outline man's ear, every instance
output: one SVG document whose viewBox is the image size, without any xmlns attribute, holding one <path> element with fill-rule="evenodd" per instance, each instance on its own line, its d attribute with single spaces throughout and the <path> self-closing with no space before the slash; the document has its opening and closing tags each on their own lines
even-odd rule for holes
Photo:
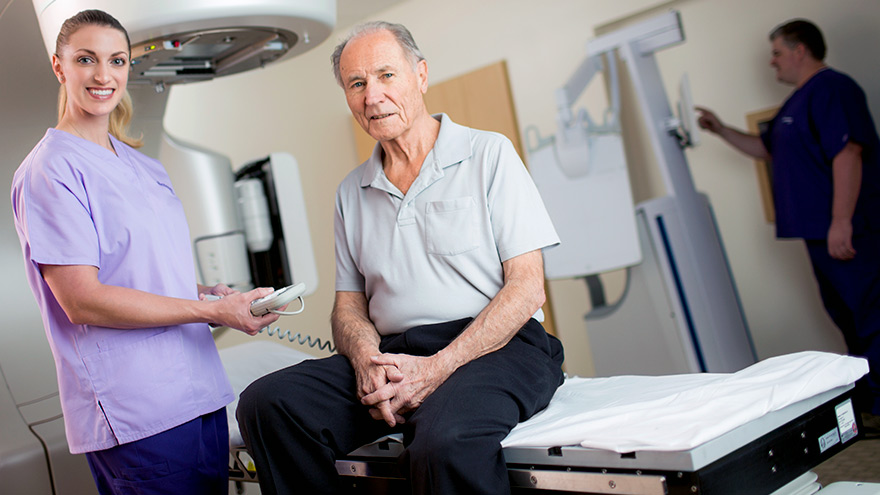
<svg viewBox="0 0 880 495">
<path fill-rule="evenodd" d="M 428 87 L 428 68 L 426 60 L 420 60 L 417 65 L 417 75 L 419 79 L 419 87 L 422 94 L 426 94 Z"/>
<path fill-rule="evenodd" d="M 802 61 L 808 58 L 812 58 L 812 55 L 804 43 L 797 43 L 793 51 L 796 55 L 798 60 Z"/>
</svg>

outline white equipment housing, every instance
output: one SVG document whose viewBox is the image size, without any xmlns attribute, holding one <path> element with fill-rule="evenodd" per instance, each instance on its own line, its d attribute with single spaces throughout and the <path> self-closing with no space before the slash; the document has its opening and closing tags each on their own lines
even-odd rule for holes
<svg viewBox="0 0 880 495">
<path fill-rule="evenodd" d="M 55 39 L 63 21 L 84 9 L 102 9 L 117 18 L 128 31 L 132 42 L 132 69 L 128 89 L 135 103 L 137 119 L 131 124 L 134 136 L 142 132 L 145 139 L 144 153 L 162 159 L 172 177 L 175 190 L 184 204 L 196 247 L 207 254 L 198 260 L 204 282 L 219 281 L 243 287 L 267 280 L 295 279 L 314 291 L 317 280 L 296 161 L 288 154 L 274 153 L 259 167 L 262 175 L 284 184 L 284 194 L 278 194 L 274 212 L 270 194 L 263 192 L 267 202 L 255 207 L 253 199 L 247 209 L 250 221 L 268 211 L 273 235 L 285 240 L 273 242 L 271 249 L 287 261 L 282 278 L 268 279 L 252 274 L 243 221 L 236 208 L 235 175 L 228 159 L 212 152 L 188 147 L 164 134 L 162 127 L 167 85 L 203 81 L 264 66 L 301 54 L 328 38 L 336 22 L 336 0 L 154 0 L 149 2 L 106 0 L 33 0 L 47 54 L 55 52 Z M 97 493 L 84 457 L 69 454 L 53 363 L 40 328 L 9 328 L 17 353 L 6 353 L 0 367 L 0 388 L 12 392 L 0 394 L 0 477 L 3 493 L 74 495 Z M 198 242 L 217 233 L 229 238 L 218 243 Z M 292 283 L 268 283 L 278 288 Z M 262 215 L 262 227 L 266 225 L 266 215 Z"/>
<path fill-rule="evenodd" d="M 561 246 L 544 251 L 547 278 L 586 277 L 593 301 L 605 302 L 597 273 L 627 267 L 627 288 L 621 300 L 613 306 L 598 305 L 585 317 L 597 375 L 636 374 L 656 375 L 693 372 L 734 372 L 756 362 L 756 355 L 708 200 L 695 189 L 682 147 L 694 142 L 695 130 L 689 84 L 685 77 L 681 86 L 683 120 L 673 116 L 654 55 L 656 51 L 685 40 L 678 13 L 673 11 L 589 41 L 586 60 L 557 95 L 560 130 L 554 139 L 543 142 L 529 156 L 531 170 L 562 240 Z M 609 64 L 612 125 L 597 126 L 584 117 L 573 119 L 569 107 L 597 71 L 602 70 L 601 58 L 612 61 L 616 54 L 626 63 L 648 131 L 669 196 L 640 203 L 634 212 L 625 164 L 621 165 L 622 152 L 605 156 L 612 166 L 593 163 L 599 156 L 588 147 L 598 145 L 596 138 L 618 130 L 616 123 L 618 83 L 614 63 Z M 585 170 L 579 177 L 572 177 L 571 169 Z M 588 164 L 578 167 L 577 160 Z"/>
<path fill-rule="evenodd" d="M 223 283 L 240 290 L 248 290 L 256 285 L 279 288 L 298 283 L 306 283 L 306 296 L 311 294 L 317 289 L 318 279 L 297 162 L 289 153 L 272 153 L 266 158 L 240 167 L 239 172 L 233 172 L 230 161 L 224 156 L 182 142 L 163 132 L 158 153 L 182 202 L 190 228 L 197 271 L 200 283 L 211 286 Z M 276 184 L 283 185 L 283 194 L 277 193 Z"/>
<path fill-rule="evenodd" d="M 304 53 L 327 38 L 335 24 L 336 10 L 334 1 L 306 0 L 266 0 L 217 2 L 208 0 L 152 0 L 148 2 L 108 0 L 33 0 L 47 52 L 50 56 L 54 53 L 57 34 L 64 21 L 84 9 L 100 9 L 112 15 L 127 29 L 132 43 L 133 72 L 130 83 L 170 84 L 207 80 L 256 68 Z"/>
</svg>

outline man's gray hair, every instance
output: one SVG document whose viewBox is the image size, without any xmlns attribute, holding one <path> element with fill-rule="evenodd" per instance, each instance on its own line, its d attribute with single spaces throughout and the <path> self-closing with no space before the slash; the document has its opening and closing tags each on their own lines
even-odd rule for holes
<svg viewBox="0 0 880 495">
<path fill-rule="evenodd" d="M 340 70 L 340 63 L 341 55 L 346 45 L 353 39 L 369 34 L 385 30 L 391 33 L 395 38 L 403 50 L 405 55 L 411 63 L 414 71 L 420 61 L 425 60 L 425 58 L 415 42 L 409 30 L 404 25 L 380 21 L 373 21 L 354 26 L 345 39 L 336 46 L 331 56 L 331 61 L 333 73 L 339 85 L 344 87 Z"/>
</svg>

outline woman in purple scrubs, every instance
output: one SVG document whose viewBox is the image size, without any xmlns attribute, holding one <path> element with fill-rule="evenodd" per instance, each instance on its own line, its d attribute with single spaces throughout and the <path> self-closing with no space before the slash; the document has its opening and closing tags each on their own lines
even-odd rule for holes
<svg viewBox="0 0 880 495">
<path fill-rule="evenodd" d="M 254 318 L 249 311 L 250 302 L 272 292 L 265 287 L 241 294 L 224 285 L 209 287 L 197 285 L 186 219 L 163 165 L 133 149 L 141 144 L 125 134 L 132 107 L 126 89 L 130 67 L 130 42 L 126 31 L 115 18 L 101 11 L 89 9 L 65 21 L 59 33 L 52 61 L 53 71 L 61 84 L 58 126 L 50 128 L 15 173 L 12 191 L 15 225 L 21 241 L 29 284 L 38 302 L 55 363 L 70 452 L 86 454 L 100 493 L 227 493 L 228 434 L 225 407 L 234 398 L 207 323 L 235 327 L 252 335 L 279 317 L 274 314 Z M 218 300 L 203 300 L 206 294 L 225 296 Z"/>
</svg>

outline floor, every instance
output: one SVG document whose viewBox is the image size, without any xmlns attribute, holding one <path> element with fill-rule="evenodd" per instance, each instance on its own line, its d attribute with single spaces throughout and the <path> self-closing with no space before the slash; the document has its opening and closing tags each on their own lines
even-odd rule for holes
<svg viewBox="0 0 880 495">
<path fill-rule="evenodd" d="M 818 476 L 818 481 L 824 486 L 837 481 L 854 481 L 880 483 L 880 437 L 875 437 L 860 440 L 835 456 L 813 469 Z"/>
</svg>

